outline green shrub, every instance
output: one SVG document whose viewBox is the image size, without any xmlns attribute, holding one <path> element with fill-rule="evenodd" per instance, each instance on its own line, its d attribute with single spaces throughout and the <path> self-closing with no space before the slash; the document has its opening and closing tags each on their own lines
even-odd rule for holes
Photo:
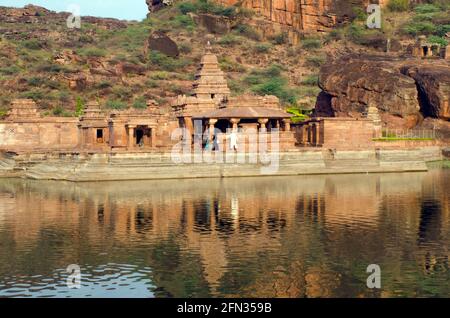
<svg viewBox="0 0 450 318">
<path fill-rule="evenodd" d="M 117 86 L 113 88 L 112 93 L 113 94 L 115 98 L 122 100 L 127 100 L 129 99 L 134 95 L 129 87 L 121 86 Z"/>
<path fill-rule="evenodd" d="M 443 47 L 447 46 L 448 45 L 448 41 L 444 39 L 445 38 L 439 36 L 435 36 L 433 35 L 428 37 L 428 42 L 433 43 L 435 43 L 441 45 Z"/>
<path fill-rule="evenodd" d="M 106 89 L 112 87 L 112 84 L 108 81 L 102 81 L 97 84 L 94 86 L 98 89 L 102 89 L 100 90 Z"/>
<path fill-rule="evenodd" d="M 254 51 L 257 53 L 265 53 L 269 52 L 272 47 L 272 45 L 268 43 L 259 43 L 254 46 Z"/>
<path fill-rule="evenodd" d="M 44 98 L 44 97 L 48 97 L 48 95 L 45 91 L 38 89 L 34 89 L 36 90 L 27 91 L 20 94 L 20 98 L 33 99 L 34 101 L 38 101 Z"/>
<path fill-rule="evenodd" d="M 423 4 L 415 7 L 414 10 L 417 14 L 423 14 L 436 13 L 441 11 L 442 10 L 438 7 L 432 4 Z"/>
<path fill-rule="evenodd" d="M 139 97 L 135 99 L 133 103 L 133 108 L 138 109 L 143 109 L 147 108 L 147 105 L 145 97 Z"/>
<path fill-rule="evenodd" d="M 223 36 L 222 36 L 220 40 L 218 42 L 219 45 L 226 46 L 233 46 L 240 43 L 241 42 L 238 37 L 235 36 L 231 34 L 227 34 Z"/>
<path fill-rule="evenodd" d="M 80 116 L 84 113 L 85 105 L 85 104 L 84 100 L 80 97 L 78 96 L 76 99 L 76 104 L 75 115 L 79 117 Z"/>
<path fill-rule="evenodd" d="M 236 72 L 243 73 L 246 71 L 245 67 L 244 67 L 240 64 L 231 60 L 230 58 L 226 57 L 220 59 L 220 67 L 223 71 L 228 72 Z"/>
<path fill-rule="evenodd" d="M 443 25 L 438 25 L 436 28 L 436 32 L 435 32 L 437 36 L 444 37 L 449 31 L 450 33 L 450 24 L 447 24 Z"/>
<path fill-rule="evenodd" d="M 306 65 L 312 67 L 319 67 L 325 63 L 326 59 L 324 56 L 323 56 L 317 55 L 319 56 L 311 56 L 306 58 Z"/>
<path fill-rule="evenodd" d="M 1 68 L 0 69 L 0 74 L 5 75 L 13 75 L 18 73 L 22 70 L 17 66 L 15 65 L 10 65 L 12 66 Z"/>
<path fill-rule="evenodd" d="M 288 103 L 292 104 L 296 102 L 297 97 L 295 91 L 288 87 L 288 79 L 282 76 L 282 66 L 274 64 L 269 67 L 265 69 L 259 70 L 253 70 L 248 76 L 244 78 L 243 83 L 249 85 L 251 91 L 259 95 L 274 95 L 278 97 L 284 103 Z"/>
<path fill-rule="evenodd" d="M 105 57 L 106 55 L 106 51 L 102 49 L 96 48 L 89 48 L 85 50 L 82 50 L 80 53 L 80 54 L 87 57 Z"/>
<path fill-rule="evenodd" d="M 412 22 L 408 24 L 403 28 L 404 32 L 413 36 L 416 36 L 422 34 L 432 34 L 438 31 L 435 25 L 431 22 L 420 22 L 416 23 Z"/>
<path fill-rule="evenodd" d="M 322 47 L 322 43 L 320 39 L 314 38 L 307 38 L 302 41 L 302 48 L 307 50 L 314 49 L 319 49 Z"/>
<path fill-rule="evenodd" d="M 260 41 L 261 40 L 261 36 L 260 35 L 252 26 L 245 24 L 238 24 L 235 28 L 234 30 L 239 34 L 240 34 L 248 38 L 256 41 Z"/>
<path fill-rule="evenodd" d="M 186 60 L 173 58 L 166 55 L 160 52 L 156 51 L 151 51 L 149 54 L 149 59 L 151 64 L 162 70 L 169 71 L 174 71 L 179 70 L 183 68 L 189 64 L 190 63 Z"/>
<path fill-rule="evenodd" d="M 182 14 L 186 14 L 192 12 L 197 12 L 198 9 L 196 4 L 195 4 L 191 2 L 182 2 L 178 4 L 178 8 Z"/>
<path fill-rule="evenodd" d="M 316 86 L 318 85 L 319 81 L 319 76 L 317 75 L 310 75 L 306 77 L 302 82 L 303 85 Z"/>
<path fill-rule="evenodd" d="M 361 21 L 366 21 L 367 17 L 367 13 L 365 11 L 362 7 L 356 6 L 357 7 L 353 7 L 352 10 L 356 20 Z"/>
<path fill-rule="evenodd" d="M 291 107 L 286 110 L 289 113 L 295 115 L 291 119 L 293 123 L 297 123 L 305 121 L 309 119 L 308 113 L 310 112 L 300 109 L 296 107 Z"/>
<path fill-rule="evenodd" d="M 288 41 L 288 34 L 285 32 L 283 32 L 278 34 L 274 36 L 273 36 L 272 40 L 275 44 L 279 45 L 286 44 Z"/>
<path fill-rule="evenodd" d="M 29 86 L 38 87 L 42 85 L 43 85 L 44 81 L 42 78 L 38 77 L 32 77 L 28 79 L 27 82 Z"/>
<path fill-rule="evenodd" d="M 62 117 L 72 117 L 73 115 L 73 114 L 64 109 L 61 105 L 56 105 L 52 110 L 52 114 L 53 116 Z"/>
<path fill-rule="evenodd" d="M 193 19 L 189 16 L 185 15 L 179 15 L 175 17 L 170 21 L 170 25 L 176 28 L 185 28 L 189 30 L 193 30 L 194 26 L 195 28 L 195 23 Z"/>
<path fill-rule="evenodd" d="M 106 103 L 106 107 L 110 109 L 118 110 L 122 110 L 127 108 L 127 107 L 126 103 L 120 100 L 109 99 Z"/>
<path fill-rule="evenodd" d="M 237 16 L 238 14 L 236 7 L 226 7 L 217 4 L 211 1 L 205 0 L 199 0 L 192 2 L 183 2 L 178 4 L 178 8 L 182 14 L 186 14 L 190 12 L 195 12 L 208 13 L 227 17 L 232 18 Z"/>
<path fill-rule="evenodd" d="M 149 88 L 158 88 L 159 86 L 159 82 L 151 79 L 150 79 L 145 82 L 145 86 Z"/>
<path fill-rule="evenodd" d="M 409 0 L 389 0 L 387 7 L 390 11 L 397 12 L 403 12 L 408 10 L 409 8 Z"/>
<path fill-rule="evenodd" d="M 181 43 L 179 46 L 179 51 L 184 54 L 188 54 L 192 52 L 192 46 L 188 43 Z"/>
<path fill-rule="evenodd" d="M 38 50 L 42 49 L 44 45 L 39 41 L 36 39 L 30 39 L 32 40 L 27 40 L 22 42 L 22 46 L 25 48 L 32 50 Z"/>
<path fill-rule="evenodd" d="M 151 79 L 156 80 L 165 80 L 169 79 L 169 73 L 164 71 L 156 71 L 158 72 L 153 72 L 150 76 Z"/>
</svg>

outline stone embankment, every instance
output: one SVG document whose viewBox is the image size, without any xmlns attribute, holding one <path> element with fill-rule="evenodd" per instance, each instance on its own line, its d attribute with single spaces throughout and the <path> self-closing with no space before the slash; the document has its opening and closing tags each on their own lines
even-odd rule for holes
<svg viewBox="0 0 450 318">
<path fill-rule="evenodd" d="M 427 171 L 426 162 L 440 160 L 444 157 L 441 147 L 430 147 L 404 150 L 375 150 L 349 151 L 313 149 L 308 149 L 282 153 L 275 157 L 265 165 L 261 163 L 254 164 L 248 163 L 243 164 L 231 163 L 176 163 L 171 159 L 171 154 L 143 153 L 111 154 L 40 154 L 3 154 L 0 158 L 0 177 L 19 177 L 43 180 L 62 180 L 78 182 L 87 181 L 145 180 L 158 179 L 215 178 L 273 175 L 283 176 L 288 175 L 361 173 L 405 172 L 410 171 Z"/>
</svg>

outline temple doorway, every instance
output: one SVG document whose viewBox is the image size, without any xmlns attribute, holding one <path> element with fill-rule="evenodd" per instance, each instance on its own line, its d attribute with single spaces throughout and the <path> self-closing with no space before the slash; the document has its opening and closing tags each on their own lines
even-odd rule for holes
<svg viewBox="0 0 450 318">
<path fill-rule="evenodd" d="M 102 143 L 104 142 L 104 138 L 103 129 L 97 129 L 96 133 L 96 137 L 97 143 Z"/>
<path fill-rule="evenodd" d="M 151 146 L 151 129 L 146 126 L 138 126 L 135 130 L 135 142 L 137 146 L 142 147 L 147 146 Z"/>
</svg>

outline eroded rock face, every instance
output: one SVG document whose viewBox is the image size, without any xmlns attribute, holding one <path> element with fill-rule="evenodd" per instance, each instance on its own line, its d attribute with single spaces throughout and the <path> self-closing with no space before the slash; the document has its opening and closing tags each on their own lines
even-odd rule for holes
<svg viewBox="0 0 450 318">
<path fill-rule="evenodd" d="M 419 99 L 421 110 L 424 116 L 449 120 L 450 116 L 450 66 L 446 65 L 427 65 L 419 66 L 409 65 L 402 68 L 403 73 L 411 77 L 416 81 L 418 89 Z"/>
<path fill-rule="evenodd" d="M 228 6 L 235 5 L 240 3 L 244 8 L 252 9 L 269 19 L 271 21 L 283 25 L 290 26 L 297 30 L 308 31 L 328 31 L 335 26 L 354 18 L 355 14 L 354 8 L 358 7 L 364 10 L 369 3 L 379 3 L 384 4 L 384 0 L 379 1 L 359 0 L 305 0 L 301 1 L 295 0 L 213 0 L 216 2 Z"/>
<path fill-rule="evenodd" d="M 423 118 L 450 119 L 450 110 L 449 106 L 450 94 L 450 66 L 444 62 L 431 62 L 415 60 L 399 60 L 387 57 L 349 54 L 331 61 L 322 67 L 318 85 L 324 90 L 318 97 L 315 112 L 315 116 L 358 117 L 363 117 L 370 105 L 375 105 L 379 110 L 383 123 L 389 127 L 402 128 L 413 128 L 422 122 Z"/>
<path fill-rule="evenodd" d="M 160 9 L 164 6 L 163 1 L 164 0 L 146 0 L 146 3 L 149 9 L 149 12 L 154 12 Z"/>
<path fill-rule="evenodd" d="M 197 24 L 202 26 L 206 28 L 210 33 L 217 34 L 225 34 L 230 32 L 232 26 L 229 18 L 208 14 L 191 14 L 191 16 L 196 23 Z"/>
<path fill-rule="evenodd" d="M 160 52 L 168 56 L 173 57 L 177 57 L 179 54 L 179 50 L 177 45 L 172 39 L 162 32 L 158 31 L 154 31 L 150 36 L 146 44 L 145 51 L 146 53 L 153 50 Z"/>
<path fill-rule="evenodd" d="M 419 118 L 420 110 L 416 85 L 414 79 L 401 73 L 392 62 L 353 56 L 345 56 L 322 66 L 319 83 L 322 89 L 329 97 L 329 104 L 326 106 L 326 100 L 318 100 L 318 109 L 323 113 L 330 113 L 338 117 L 361 117 L 371 104 L 376 105 L 380 112 L 397 118 L 404 123 L 400 126 L 409 126 L 416 123 Z M 386 122 L 392 121 L 385 117 Z"/>
</svg>

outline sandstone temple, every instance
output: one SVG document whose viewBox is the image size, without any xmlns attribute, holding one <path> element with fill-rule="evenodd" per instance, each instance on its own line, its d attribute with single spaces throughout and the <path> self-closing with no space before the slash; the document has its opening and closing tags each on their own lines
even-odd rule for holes
<svg viewBox="0 0 450 318">
<path fill-rule="evenodd" d="M 274 96 L 231 96 L 225 75 L 221 70 L 216 56 L 208 45 L 197 72 L 193 86 L 193 94 L 189 96 L 179 96 L 168 105 L 158 105 L 149 99 L 146 109 L 107 110 L 95 101 L 88 102 L 81 117 L 48 117 L 40 113 L 34 101 L 25 99 L 13 101 L 9 112 L 5 119 L 0 122 L 0 151 L 20 153 L 49 152 L 84 153 L 151 152 L 167 152 L 183 138 L 173 138 L 172 133 L 177 128 L 183 128 L 190 133 L 188 137 L 193 137 L 198 133 L 220 139 L 223 146 L 227 146 L 227 132 L 234 131 L 240 132 L 243 136 L 267 134 L 269 141 L 272 130 L 277 132 L 280 151 L 292 151 L 301 147 L 321 147 L 338 148 L 348 144 L 353 148 L 369 148 L 373 146 L 372 142 L 380 130 L 376 107 L 372 107 L 372 117 L 359 119 L 341 118 L 316 118 L 300 124 L 292 125 L 291 120 L 292 115 L 283 110 L 278 98 Z M 247 148 L 254 139 L 244 138 L 241 144 Z M 194 138 L 187 138 L 188 141 L 193 142 Z"/>
</svg>

